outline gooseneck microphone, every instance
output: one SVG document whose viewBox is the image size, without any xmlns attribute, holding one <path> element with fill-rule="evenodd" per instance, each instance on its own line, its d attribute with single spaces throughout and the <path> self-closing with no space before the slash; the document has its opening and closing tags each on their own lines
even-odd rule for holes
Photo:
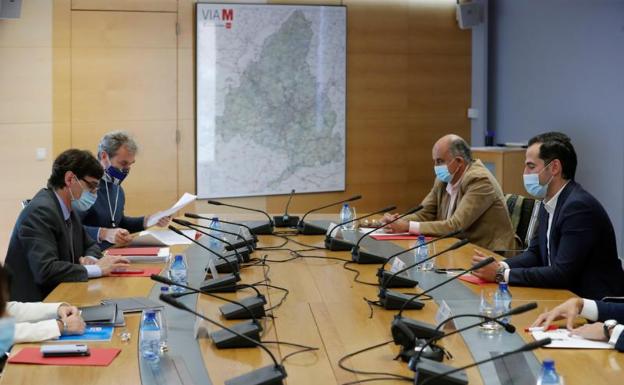
<svg viewBox="0 0 624 385">
<path fill-rule="evenodd" d="M 243 237 L 235 233 L 208 226 L 199 225 L 185 220 L 175 218 L 171 220 L 178 225 L 184 226 L 225 244 L 226 246 L 226 250 L 230 250 L 233 251 L 239 262 L 248 262 L 250 258 L 250 253 L 254 251 L 249 248 L 239 251 L 239 249 L 234 247 L 232 243 L 228 241 L 224 238 L 220 238 L 208 232 L 199 229 L 202 228 L 207 229 L 221 233 L 233 235 Z M 224 257 L 229 259 L 229 255 Z"/>
<path fill-rule="evenodd" d="M 234 286 L 236 282 L 240 281 L 240 277 L 237 265 L 238 263 L 228 259 L 206 246 L 192 238 L 188 236 L 178 229 L 169 224 L 168 228 L 178 234 L 188 239 L 193 243 L 208 251 L 230 266 L 232 273 L 223 275 L 223 276 L 204 281 L 202 285 L 202 290 L 209 290 L 213 292 L 231 292 L 236 291 Z"/>
<path fill-rule="evenodd" d="M 274 224 L 271 218 L 268 213 L 262 210 L 246 207 L 236 205 L 228 204 L 218 201 L 212 200 L 208 200 L 206 203 L 214 205 L 222 205 L 228 207 L 236 208 L 248 211 L 252 211 L 264 214 L 268 219 L 269 224 L 265 224 L 255 227 L 251 228 L 252 233 L 259 235 L 272 235 L 274 227 L 273 229 Z"/>
<path fill-rule="evenodd" d="M 212 220 L 218 219 L 221 223 L 234 225 L 245 228 L 249 233 L 253 240 L 248 240 L 240 235 L 238 236 L 244 240 L 243 244 L 236 243 L 233 245 L 237 248 L 248 245 L 255 249 L 255 244 L 258 240 L 257 236 L 253 233 L 251 228 L 245 224 L 241 223 L 226 221 L 217 217 L 206 217 L 193 213 L 188 213 L 184 213 L 184 217 L 195 219 L 201 219 L 209 221 L 214 221 Z"/>
<path fill-rule="evenodd" d="M 275 357 L 268 348 L 258 341 L 223 325 L 199 313 L 177 300 L 165 294 L 160 294 L 160 300 L 176 308 L 190 313 L 209 322 L 214 325 L 223 329 L 259 347 L 267 353 L 273 362 L 273 365 L 268 366 L 257 369 L 249 373 L 225 381 L 225 385 L 244 385 L 283 384 L 283 380 L 287 375 L 284 367 L 280 365 Z"/>
<path fill-rule="evenodd" d="M 380 286 L 387 288 L 408 288 L 415 287 L 418 283 L 418 282 L 407 277 L 398 276 L 391 272 L 385 270 L 385 266 L 393 259 L 403 254 L 421 247 L 431 244 L 440 240 L 452 237 L 459 234 L 462 230 L 460 229 L 430 240 L 420 245 L 416 245 L 412 247 L 394 254 L 390 256 L 382 266 L 378 270 L 377 274 Z M 390 282 L 389 281 L 389 277 L 393 277 Z"/>
<path fill-rule="evenodd" d="M 288 212 L 289 206 L 293 197 L 295 193 L 295 189 L 292 189 L 285 207 L 285 213 L 281 216 L 273 216 L 273 220 L 276 227 L 296 227 L 299 221 L 299 216 L 289 216 Z"/>
<path fill-rule="evenodd" d="M 468 384 L 468 380 L 464 370 L 476 366 L 492 361 L 504 358 L 514 354 L 531 351 L 549 344 L 553 341 L 549 338 L 545 338 L 524 345 L 517 349 L 492 357 L 479 361 L 457 368 L 453 368 L 446 365 L 423 359 L 421 362 L 417 363 L 415 368 L 416 376 L 413 383 L 419 385 L 434 384 L 456 384 L 461 385 Z"/>
<path fill-rule="evenodd" d="M 308 214 L 327 208 L 341 204 L 361 199 L 363 197 L 360 195 L 356 195 L 347 199 L 336 202 L 329 204 L 310 210 L 304 214 L 300 220 L 297 225 L 297 229 L 300 234 L 307 235 L 323 235 L 326 233 L 326 229 L 305 222 L 304 220 Z"/>
<path fill-rule="evenodd" d="M 381 226 L 374 227 L 374 228 L 363 234 L 351 250 L 352 257 L 352 261 L 361 264 L 382 264 L 387 261 L 386 257 L 377 255 L 360 250 L 359 246 L 363 239 L 375 231 L 387 225 L 395 222 L 407 216 L 415 213 L 421 210 L 423 208 L 422 204 L 415 207 L 400 215 L 394 219 Z"/>
<path fill-rule="evenodd" d="M 379 214 L 394 210 L 397 206 L 389 206 L 375 212 L 366 215 L 351 219 L 335 225 L 328 230 L 325 240 L 325 247 L 330 250 L 335 251 L 347 251 L 352 249 L 353 245 L 352 243 L 336 238 L 331 236 L 334 231 L 341 226 L 373 216 Z"/>
</svg>

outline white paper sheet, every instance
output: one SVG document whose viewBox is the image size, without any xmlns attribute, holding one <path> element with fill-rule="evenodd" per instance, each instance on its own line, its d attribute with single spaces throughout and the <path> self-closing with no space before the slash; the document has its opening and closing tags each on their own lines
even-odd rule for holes
<svg viewBox="0 0 624 385">
<path fill-rule="evenodd" d="M 381 236 L 381 237 L 386 236 L 396 236 L 411 235 L 415 235 L 408 232 L 396 233 L 388 233 L 382 228 L 381 228 L 372 232 L 370 235 Z M 363 227 L 359 228 L 359 231 L 364 233 L 373 230 L 373 228 L 361 228 Z"/>
<path fill-rule="evenodd" d="M 184 193 L 182 197 L 170 208 L 166 210 L 158 212 L 149 217 L 146 227 L 150 227 L 155 225 L 161 218 L 172 215 L 190 203 L 196 200 L 197 196 L 189 193 Z"/>
<path fill-rule="evenodd" d="M 163 246 L 184 245 L 188 245 L 192 244 L 192 241 L 170 230 L 146 230 L 141 232 L 132 240 L 128 246 L 132 247 L 153 246 Z M 196 230 L 181 230 L 183 234 L 195 239 L 196 234 Z"/>
<path fill-rule="evenodd" d="M 532 336 L 537 340 L 545 338 L 552 338 L 552 343 L 543 347 L 547 348 L 563 348 L 586 349 L 613 349 L 613 346 L 606 342 L 588 340 L 582 337 L 573 335 L 566 329 L 559 329 L 552 331 L 536 331 L 532 332 Z"/>
</svg>

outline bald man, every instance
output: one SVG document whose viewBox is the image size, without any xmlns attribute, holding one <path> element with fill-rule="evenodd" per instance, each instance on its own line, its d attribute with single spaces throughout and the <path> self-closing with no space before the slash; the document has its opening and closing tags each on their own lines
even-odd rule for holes
<svg viewBox="0 0 624 385">
<path fill-rule="evenodd" d="M 392 232 L 408 232 L 433 236 L 440 236 L 456 230 L 462 229 L 461 236 L 467 238 L 470 242 L 491 250 L 501 250 L 518 249 L 520 244 L 513 229 L 502 190 L 492 174 L 485 167 L 480 160 L 473 160 L 470 148 L 466 141 L 457 135 L 446 135 L 438 140 L 433 147 L 432 154 L 436 179 L 432 189 L 422 202 L 423 209 L 416 214 L 388 225 L 385 231 Z M 398 216 L 398 214 L 386 214 L 383 221 L 387 223 Z"/>
</svg>

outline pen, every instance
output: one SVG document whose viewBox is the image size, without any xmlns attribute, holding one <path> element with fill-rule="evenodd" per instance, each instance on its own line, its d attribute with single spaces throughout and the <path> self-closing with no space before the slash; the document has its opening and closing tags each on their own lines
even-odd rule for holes
<svg viewBox="0 0 624 385">
<path fill-rule="evenodd" d="M 559 326 L 555 325 L 549 325 L 548 328 L 544 329 L 545 328 L 541 326 L 535 327 L 528 327 L 524 329 L 525 332 L 544 331 L 553 331 L 559 329 Z"/>
</svg>

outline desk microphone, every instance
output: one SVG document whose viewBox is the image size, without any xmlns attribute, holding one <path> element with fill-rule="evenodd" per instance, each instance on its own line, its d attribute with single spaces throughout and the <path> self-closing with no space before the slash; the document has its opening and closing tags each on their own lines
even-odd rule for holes
<svg viewBox="0 0 624 385">
<path fill-rule="evenodd" d="M 238 234 L 231 232 L 208 226 L 199 225 L 185 220 L 173 218 L 172 221 L 177 224 L 187 227 L 211 238 L 219 241 L 223 243 L 228 247 L 232 250 L 237 258 L 238 262 L 249 262 L 250 257 L 250 253 L 254 251 L 248 248 L 241 250 L 234 248 L 232 243 L 228 241 L 224 238 L 220 238 L 208 232 L 198 229 L 201 228 L 207 229 L 221 233 L 243 237 Z M 221 272 L 230 272 L 228 271 L 218 271 Z M 230 256 L 224 256 L 229 259 Z"/>
<path fill-rule="evenodd" d="M 335 251 L 347 251 L 352 249 L 353 245 L 352 243 L 330 236 L 336 229 L 343 225 L 357 221 L 376 215 L 390 211 L 394 210 L 397 206 L 389 206 L 375 212 L 366 215 L 351 219 L 335 225 L 328 230 L 325 240 L 325 247 L 330 250 Z"/>
<path fill-rule="evenodd" d="M 353 261 L 360 264 L 375 264 L 384 263 L 387 261 L 386 257 L 381 256 L 370 253 L 364 251 L 360 251 L 359 246 L 363 239 L 375 231 L 387 225 L 395 222 L 401 219 L 406 216 L 413 214 L 421 210 L 423 207 L 422 205 L 418 205 L 418 206 L 408 210 L 407 212 L 390 221 L 383 225 L 375 227 L 371 230 L 363 234 L 351 250 L 352 258 Z"/>
<path fill-rule="evenodd" d="M 245 228 L 248 231 L 252 238 L 253 239 L 249 240 L 238 234 L 237 235 L 245 241 L 242 243 L 234 243 L 234 248 L 239 248 L 244 246 L 248 246 L 255 249 L 255 245 L 258 240 L 257 235 L 253 234 L 252 229 L 248 226 L 242 223 L 230 222 L 223 220 L 217 217 L 206 217 L 193 213 L 188 213 L 188 212 L 183 214 L 185 217 L 195 219 L 201 219 L 205 220 L 210 221 L 217 219 L 222 223 L 229 224 Z"/>
<path fill-rule="evenodd" d="M 273 220 L 276 227 L 296 227 L 299 221 L 299 216 L 289 216 L 288 211 L 289 206 L 293 197 L 295 193 L 295 189 L 292 189 L 286 205 L 284 214 L 281 216 L 273 216 Z"/>
<path fill-rule="evenodd" d="M 553 341 L 549 338 L 545 338 L 524 345 L 517 349 L 492 357 L 476 362 L 458 368 L 454 368 L 431 360 L 424 359 L 420 362 L 416 363 L 414 368 L 410 367 L 417 373 L 413 384 L 420 385 L 433 384 L 444 385 L 448 384 L 459 385 L 464 385 L 468 384 L 468 379 L 465 372 L 466 369 L 492 361 L 504 358 L 514 354 L 531 351 L 549 344 Z"/>
<path fill-rule="evenodd" d="M 185 234 L 181 231 L 169 224 L 168 228 L 178 234 L 188 239 L 195 244 L 208 251 L 221 260 L 225 261 L 225 263 L 230 265 L 230 270 L 232 273 L 224 275 L 220 277 L 207 280 L 202 283 L 202 290 L 208 290 L 214 292 L 232 292 L 236 291 L 235 284 L 236 282 L 240 281 L 240 277 L 237 265 L 238 263 L 227 259 L 213 250 Z"/>
<path fill-rule="evenodd" d="M 165 294 L 160 294 L 160 300 L 176 308 L 190 313 L 209 322 L 214 325 L 221 328 L 230 333 L 235 335 L 244 340 L 261 348 L 269 355 L 273 362 L 273 365 L 263 367 L 246 374 L 225 381 L 225 385 L 258 385 L 273 384 L 278 385 L 283 384 L 283 379 L 287 376 L 285 368 L 279 364 L 275 357 L 268 348 L 258 341 L 223 325 L 191 309 L 179 301 Z"/>
<path fill-rule="evenodd" d="M 322 235 L 326 234 L 326 229 L 305 222 L 304 220 L 307 215 L 314 212 L 327 208 L 341 204 L 361 199 L 363 197 L 360 195 L 356 195 L 347 199 L 336 202 L 320 207 L 310 210 L 304 214 L 300 220 L 297 225 L 297 229 L 300 234 L 307 235 Z"/>
<path fill-rule="evenodd" d="M 273 232 L 274 224 L 271 218 L 268 213 L 262 210 L 251 208 L 235 205 L 223 203 L 219 201 L 212 200 L 208 200 L 207 203 L 214 205 L 222 205 L 228 207 L 236 208 L 248 211 L 252 211 L 264 214 L 268 219 L 268 224 L 264 224 L 250 229 L 253 234 L 262 235 L 271 235 Z"/>
<path fill-rule="evenodd" d="M 425 246 L 443 239 L 449 238 L 459 234 L 462 230 L 460 229 L 430 240 L 420 245 L 415 246 L 399 252 L 390 256 L 386 261 L 379 269 L 377 273 L 380 286 L 384 286 L 386 288 L 408 288 L 415 287 L 418 283 L 418 282 L 407 277 L 403 277 L 396 275 L 393 273 L 385 270 L 385 266 L 393 259 L 403 254 L 418 248 Z M 388 283 L 388 278 L 393 276 L 392 281 Z"/>
</svg>

